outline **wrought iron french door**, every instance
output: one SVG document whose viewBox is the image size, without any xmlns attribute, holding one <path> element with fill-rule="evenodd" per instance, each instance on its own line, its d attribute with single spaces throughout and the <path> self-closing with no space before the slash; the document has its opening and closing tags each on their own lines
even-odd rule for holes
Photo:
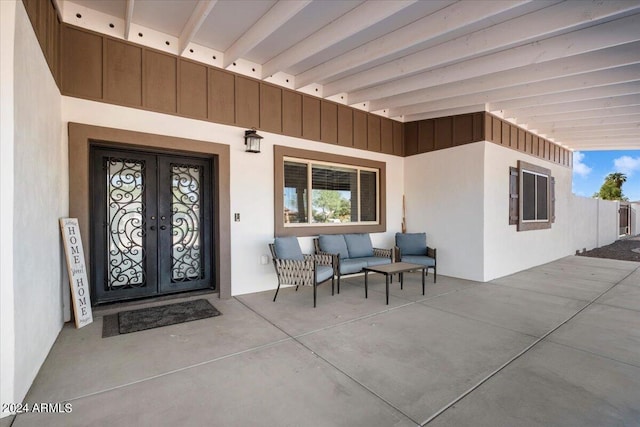
<svg viewBox="0 0 640 427">
<path fill-rule="evenodd" d="M 207 159 L 101 148 L 94 148 L 92 152 L 92 272 L 94 288 L 94 302 L 99 303 L 214 287 L 212 255 L 212 243 L 213 235 L 211 162 Z"/>
</svg>

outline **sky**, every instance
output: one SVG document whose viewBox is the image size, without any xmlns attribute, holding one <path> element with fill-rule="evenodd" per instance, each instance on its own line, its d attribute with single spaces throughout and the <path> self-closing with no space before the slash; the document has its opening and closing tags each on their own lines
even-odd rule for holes
<svg viewBox="0 0 640 427">
<path fill-rule="evenodd" d="M 640 150 L 619 150 L 615 151 L 575 151 L 573 158 L 574 163 L 573 170 L 573 193 L 580 196 L 590 197 L 599 190 L 604 181 L 605 176 L 611 173 L 618 172 L 624 173 L 627 177 L 627 181 L 623 184 L 622 189 L 624 195 L 631 201 L 640 201 Z"/>
</svg>

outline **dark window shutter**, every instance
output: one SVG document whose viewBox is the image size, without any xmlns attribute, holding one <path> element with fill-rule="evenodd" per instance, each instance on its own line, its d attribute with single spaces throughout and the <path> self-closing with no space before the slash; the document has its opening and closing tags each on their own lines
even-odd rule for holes
<svg viewBox="0 0 640 427">
<path fill-rule="evenodd" d="M 554 177 L 550 177 L 550 190 L 551 210 L 551 222 L 554 223 L 555 221 L 555 179 Z"/>
<path fill-rule="evenodd" d="M 519 188 L 518 181 L 519 173 L 518 168 L 514 167 L 510 167 L 509 184 L 509 224 L 512 225 L 518 224 L 519 214 L 519 199 L 518 201 L 519 193 Z"/>
</svg>

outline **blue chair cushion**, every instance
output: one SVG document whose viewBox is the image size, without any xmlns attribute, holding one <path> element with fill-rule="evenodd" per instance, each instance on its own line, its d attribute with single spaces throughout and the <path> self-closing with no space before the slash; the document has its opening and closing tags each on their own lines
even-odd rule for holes
<svg viewBox="0 0 640 427">
<path fill-rule="evenodd" d="M 367 266 L 373 266 L 380 265 L 389 264 L 391 263 L 391 259 L 386 257 L 378 257 L 373 256 L 369 257 L 359 258 L 359 260 L 366 262 Z"/>
<path fill-rule="evenodd" d="M 348 258 L 349 256 L 348 248 L 343 235 L 319 235 L 319 244 L 321 251 L 333 254 L 338 254 L 341 259 Z"/>
<path fill-rule="evenodd" d="M 369 234 L 347 234 L 343 236 L 348 249 L 349 258 L 355 258 L 368 257 L 373 256 L 373 248 Z"/>
<path fill-rule="evenodd" d="M 432 267 L 436 265 L 435 259 L 426 256 L 410 255 L 404 256 L 406 255 L 402 255 L 401 260 L 403 262 L 422 265 L 429 267 Z"/>
<path fill-rule="evenodd" d="M 320 283 L 331 278 L 333 275 L 333 269 L 331 266 L 321 265 L 317 265 L 316 268 L 316 279 L 317 283 Z"/>
<path fill-rule="evenodd" d="M 351 274 L 360 272 L 363 268 L 367 266 L 367 262 L 360 259 L 344 259 L 340 261 L 340 274 Z"/>
<path fill-rule="evenodd" d="M 275 250 L 277 258 L 281 259 L 294 260 L 305 260 L 302 252 L 297 238 L 292 236 L 290 237 L 277 237 L 274 242 Z"/>
<path fill-rule="evenodd" d="M 401 256 L 408 255 L 426 255 L 427 250 L 427 246 L 426 233 L 396 233 L 396 245 L 400 250 Z"/>
</svg>

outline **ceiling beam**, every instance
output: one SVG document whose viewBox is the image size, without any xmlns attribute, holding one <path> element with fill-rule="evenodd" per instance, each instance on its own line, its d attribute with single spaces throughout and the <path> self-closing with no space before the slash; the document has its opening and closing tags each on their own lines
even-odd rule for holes
<svg viewBox="0 0 640 427">
<path fill-rule="evenodd" d="M 626 106 L 635 106 L 640 105 L 640 94 L 635 94 L 594 100 L 570 102 L 550 105 L 546 106 L 528 107 L 520 109 L 510 110 L 504 110 L 504 117 L 524 117 L 538 115 L 542 113 L 551 114 L 589 110 L 601 108 L 610 108 Z"/>
<path fill-rule="evenodd" d="M 378 38 L 295 76 L 296 88 L 300 88 L 312 83 L 325 83 L 335 76 L 364 65 L 444 35 L 465 26 L 473 24 L 520 5 L 528 3 L 525 1 L 494 1 L 458 2 L 454 3 L 450 1 L 434 1 L 430 3 L 434 12 L 397 30 Z"/>
<path fill-rule="evenodd" d="M 572 137 L 574 140 L 583 142 L 596 141 L 603 141 L 601 142 L 609 141 L 613 142 L 624 141 L 630 141 L 628 142 L 636 141 L 636 142 L 640 140 L 640 136 L 632 134 L 629 135 L 613 136 L 604 135 L 600 136 L 584 136 Z"/>
<path fill-rule="evenodd" d="M 418 0 L 391 0 L 385 1 L 365 2 L 350 11 L 298 43 L 266 62 L 262 66 L 262 77 L 265 78 L 280 71 L 286 72 L 288 68 L 321 51 L 381 21 L 415 3 Z"/>
<path fill-rule="evenodd" d="M 558 114 L 542 114 L 534 116 L 528 116 L 529 120 L 540 122 L 555 122 L 572 120 L 593 118 L 610 117 L 631 115 L 636 114 L 640 114 L 640 106 L 626 106 L 622 107 L 610 108 L 602 109 L 588 110 L 576 112 L 570 112 Z"/>
<path fill-rule="evenodd" d="M 254 24 L 224 52 L 223 63 L 223 68 L 226 68 L 238 59 L 247 53 L 278 29 L 299 12 L 311 3 L 311 0 L 286 1 L 280 0 L 273 6 Z"/>
<path fill-rule="evenodd" d="M 567 94 L 567 99 L 562 101 L 562 96 L 565 92 L 577 89 L 611 85 L 640 80 L 640 64 L 615 69 L 599 71 L 578 75 L 511 87 L 498 89 L 467 95 L 457 96 L 433 101 L 389 109 L 389 115 L 394 116 L 417 114 L 436 109 L 454 108 L 468 105 L 492 102 L 489 110 L 498 110 L 505 109 L 498 105 L 500 101 L 509 101 L 547 94 L 549 98 L 554 97 L 557 103 L 572 101 L 571 94 Z M 640 93 L 638 84 L 631 93 Z M 627 88 L 623 94 L 628 94 L 630 88 Z M 525 105 L 528 101 L 519 101 Z M 550 101 L 545 104 L 553 103 Z"/>
<path fill-rule="evenodd" d="M 618 143 L 615 145 L 604 142 L 597 143 L 591 144 L 577 144 L 574 146 L 570 146 L 570 148 L 581 151 L 601 151 L 605 150 L 607 151 L 616 150 L 620 150 L 637 149 L 637 141 L 630 142 Z"/>
<path fill-rule="evenodd" d="M 362 91 L 352 92 L 352 90 L 379 82 L 379 78 L 368 78 L 378 67 L 359 74 L 363 79 L 352 79 L 353 76 L 325 85 L 323 89 L 324 96 L 329 96 L 335 92 L 350 92 L 350 104 L 363 100 L 377 99 L 397 94 L 486 75 L 512 69 L 569 57 L 624 44 L 640 41 L 640 14 L 627 17 L 539 41 L 535 41 L 522 46 L 516 47 L 449 65 L 378 85 Z M 405 74 L 396 69 L 395 77 Z M 393 74 L 385 74 L 384 79 L 393 78 Z M 431 57 L 425 56 L 424 61 L 429 62 Z M 345 86 L 346 79 L 350 79 Z"/>
<path fill-rule="evenodd" d="M 584 89 L 571 90 L 564 92 L 553 93 L 496 102 L 489 104 L 490 110 L 513 110 L 513 109 L 547 105 L 569 102 L 604 98 L 616 96 L 635 94 L 640 94 L 640 73 L 635 81 L 601 86 Z"/>
<path fill-rule="evenodd" d="M 184 27 L 179 38 L 179 55 L 182 55 L 197 33 L 198 31 L 217 2 L 217 0 L 199 0 L 193 12 Z"/>
<path fill-rule="evenodd" d="M 124 23 L 124 32 L 123 36 L 125 40 L 129 40 L 129 37 L 132 20 L 135 0 L 126 0 L 125 18 Z"/>
<path fill-rule="evenodd" d="M 527 122 L 526 117 L 523 122 L 527 123 L 530 129 L 538 129 L 550 132 L 556 129 L 576 129 L 588 126 L 596 126 L 600 127 L 604 126 L 624 124 L 637 124 L 640 120 L 640 114 L 623 116 L 613 117 L 605 117 L 598 119 L 579 119 L 568 121 L 541 123 L 531 122 Z"/>
<path fill-rule="evenodd" d="M 435 100 L 460 95 L 465 95 L 525 84 L 538 82 L 543 80 L 569 76 L 640 63 L 640 42 L 613 47 L 568 58 L 562 58 L 540 64 L 529 65 L 474 78 L 413 91 L 369 101 L 370 107 L 374 111 L 383 108 L 391 108 Z M 348 98 L 350 103 L 362 101 L 357 93 L 350 93 Z"/>
</svg>

